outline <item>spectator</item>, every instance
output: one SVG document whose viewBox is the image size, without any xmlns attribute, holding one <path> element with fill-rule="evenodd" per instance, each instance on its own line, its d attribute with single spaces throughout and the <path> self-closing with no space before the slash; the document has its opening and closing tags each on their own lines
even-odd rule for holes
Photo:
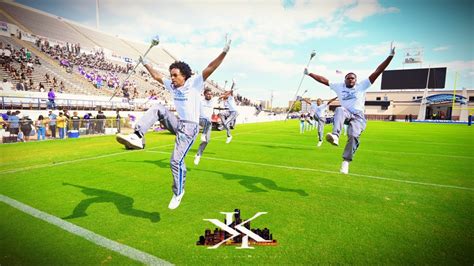
<svg viewBox="0 0 474 266">
<path fill-rule="evenodd" d="M 12 115 L 11 111 L 7 111 L 6 113 L 2 113 L 2 115 L 1 115 L 3 119 L 4 122 L 5 120 L 5 124 L 4 127 L 5 131 L 10 131 L 8 130 L 9 126 L 8 121 L 10 116 Z"/>
<path fill-rule="evenodd" d="M 0 136 L 3 136 L 5 131 L 6 126 L 7 124 L 3 118 L 3 113 L 0 117 Z"/>
<path fill-rule="evenodd" d="M 83 118 L 84 120 L 84 125 L 86 129 L 86 134 L 90 134 L 94 133 L 92 131 L 93 127 L 91 122 L 92 116 L 92 114 L 90 113 L 86 113 L 88 114 L 85 114 Z"/>
<path fill-rule="evenodd" d="M 29 115 L 25 115 L 20 121 L 20 128 L 24 135 L 24 139 L 25 141 L 29 141 L 30 133 L 31 135 L 33 122 L 28 116 Z"/>
<path fill-rule="evenodd" d="M 79 130 L 80 124 L 80 117 L 79 117 L 77 112 L 73 112 L 73 116 L 71 118 L 72 122 L 72 126 L 73 130 Z"/>
<path fill-rule="evenodd" d="M 25 86 L 23 81 L 22 79 L 17 83 L 16 88 L 16 90 L 19 91 L 25 91 Z"/>
<path fill-rule="evenodd" d="M 35 59 L 35 64 L 41 65 L 41 63 L 38 56 L 36 56 Z"/>
<path fill-rule="evenodd" d="M 59 87 L 59 93 L 64 93 L 65 89 L 65 87 L 63 81 L 61 81 Z"/>
<path fill-rule="evenodd" d="M 5 78 L 4 78 L 2 83 L 1 85 L 1 89 L 3 89 L 5 91 L 12 91 L 12 87 L 13 87 L 12 83 L 10 82 Z"/>
<path fill-rule="evenodd" d="M 53 110 L 49 110 L 49 116 L 48 114 L 49 122 L 49 126 L 51 133 L 51 138 L 56 138 L 56 121 L 57 115 L 56 115 L 51 111 Z"/>
<path fill-rule="evenodd" d="M 117 110 L 116 113 L 116 119 L 117 133 L 120 133 L 121 131 L 121 117 L 119 113 L 119 110 Z"/>
<path fill-rule="evenodd" d="M 30 78 L 28 82 L 27 84 L 26 82 L 26 90 L 33 90 L 34 88 L 34 83 L 32 79 Z"/>
<path fill-rule="evenodd" d="M 43 84 L 40 82 L 39 83 L 37 89 L 37 90 L 41 92 L 45 92 L 45 88 Z"/>
<path fill-rule="evenodd" d="M 37 140 L 45 140 L 45 132 L 46 134 L 45 121 L 43 115 L 39 115 L 38 119 L 35 124 L 36 124 L 37 136 Z"/>
<path fill-rule="evenodd" d="M 24 137 L 24 136 L 23 132 L 19 131 L 17 135 L 17 142 L 25 142 Z"/>
<path fill-rule="evenodd" d="M 65 137 L 66 129 L 67 119 L 64 115 L 63 112 L 59 112 L 59 116 L 57 118 L 57 127 L 59 131 L 59 137 L 60 139 L 64 139 Z"/>
<path fill-rule="evenodd" d="M 52 88 L 50 88 L 48 95 L 48 109 L 55 109 L 56 107 L 55 101 L 56 95 L 55 97 L 54 89 Z"/>
<path fill-rule="evenodd" d="M 12 115 L 9 116 L 8 120 L 9 126 L 8 126 L 10 134 L 12 134 L 17 135 L 19 132 L 19 124 L 20 120 L 18 116 L 20 113 L 20 111 L 16 110 L 18 111 L 13 112 Z"/>
<path fill-rule="evenodd" d="M 4 49 L 3 48 L 3 52 L 5 60 L 6 63 L 10 63 L 11 61 L 11 50 L 10 45 L 6 45 L 8 46 Z"/>
<path fill-rule="evenodd" d="M 102 134 L 105 133 L 105 123 L 106 117 L 101 110 L 100 112 L 99 110 L 97 117 L 96 115 L 97 123 L 97 132 Z"/>
</svg>

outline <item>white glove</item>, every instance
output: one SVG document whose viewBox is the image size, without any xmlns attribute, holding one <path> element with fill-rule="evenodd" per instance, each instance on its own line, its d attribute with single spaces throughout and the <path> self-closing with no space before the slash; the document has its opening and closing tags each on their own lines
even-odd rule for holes
<svg viewBox="0 0 474 266">
<path fill-rule="evenodd" d="M 309 75 L 309 72 L 307 68 L 305 68 L 304 71 L 304 75 Z"/>
<path fill-rule="evenodd" d="M 390 52 L 389 56 L 394 56 L 395 54 L 395 46 L 393 46 L 393 42 L 392 40 L 390 48 Z"/>
<path fill-rule="evenodd" d="M 145 65 L 149 64 L 149 59 L 148 61 L 145 57 L 144 59 L 140 54 L 138 61 L 140 63 L 145 66 Z"/>
<path fill-rule="evenodd" d="M 227 53 L 229 51 L 231 42 L 232 41 L 229 37 L 228 39 L 228 34 L 226 34 L 225 40 L 225 44 L 223 50 L 224 53 Z"/>
</svg>

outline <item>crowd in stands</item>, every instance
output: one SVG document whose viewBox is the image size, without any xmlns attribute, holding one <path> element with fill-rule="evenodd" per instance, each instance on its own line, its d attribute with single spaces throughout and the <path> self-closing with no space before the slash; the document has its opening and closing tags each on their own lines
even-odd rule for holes
<svg viewBox="0 0 474 266">
<path fill-rule="evenodd" d="M 36 41 L 36 47 L 45 54 L 49 56 L 68 72 L 72 73 L 76 69 L 78 73 L 98 89 L 107 88 L 112 91 L 121 89 L 122 96 L 128 101 L 138 98 L 144 97 L 150 100 L 157 100 L 161 98 L 166 104 L 167 102 L 159 88 L 147 90 L 141 94 L 136 80 L 128 80 L 122 83 L 119 74 L 126 74 L 134 67 L 129 62 L 125 65 L 115 64 L 107 60 L 103 51 L 98 51 L 88 54 L 81 50 L 81 45 L 67 43 L 61 46 L 57 44 L 51 45 L 47 39 L 39 38 Z M 10 44 L 4 44 L 0 41 L 0 63 L 2 67 L 9 75 L 15 85 L 9 82 L 8 78 L 3 80 L 0 84 L 0 90 L 10 90 L 47 92 L 50 88 L 59 93 L 66 92 L 65 83 L 50 73 L 46 73 L 43 80 L 34 80 L 32 76 L 35 68 L 42 65 L 38 56 L 33 57 L 30 51 L 23 47 L 18 50 L 11 47 Z M 151 78 L 150 74 L 145 71 L 141 70 L 137 73 L 145 82 L 149 82 L 151 85 L 158 86 L 157 82 Z M 238 105 L 248 106 L 252 105 L 250 100 L 240 95 L 236 94 L 235 99 Z M 211 80 L 210 83 L 217 87 L 217 83 Z M 220 92 L 214 92 L 215 96 L 219 96 Z M 20 65 L 17 67 L 11 62 L 15 62 Z"/>
<path fill-rule="evenodd" d="M 29 141 L 31 136 L 32 137 L 36 136 L 36 140 L 55 139 L 57 138 L 62 139 L 66 138 L 68 130 L 75 130 L 79 131 L 80 128 L 85 128 L 85 134 L 104 134 L 105 132 L 106 122 L 107 118 L 102 111 L 99 111 L 95 117 L 91 113 L 87 113 L 81 118 L 76 111 L 71 116 L 68 110 L 64 110 L 60 111 L 56 114 L 54 110 L 49 110 L 47 114 L 38 116 L 36 120 L 31 119 L 28 115 L 21 116 L 21 112 L 18 110 L 16 111 L 8 111 L 0 115 L 0 130 L 8 132 L 11 137 L 16 138 L 16 141 L 21 142 Z M 118 110 L 116 117 L 112 118 L 114 126 L 120 130 L 120 125 L 122 121 Z"/>
<path fill-rule="evenodd" d="M 37 83 L 33 80 L 33 75 L 35 67 L 41 67 L 41 62 L 38 56 L 33 59 L 31 52 L 27 49 L 23 47 L 18 50 L 11 47 L 10 44 L 4 44 L 0 41 L 0 66 L 7 74 L 12 81 L 16 82 L 15 86 L 5 76 L 0 86 L 0 90 L 6 91 L 10 91 L 14 90 L 19 91 L 35 91 L 44 92 L 46 91 L 45 84 L 49 84 L 60 93 L 65 92 L 65 86 L 63 81 L 59 81 L 57 77 L 46 73 L 44 77 L 44 80 Z M 19 67 L 14 66 L 19 64 Z"/>
<path fill-rule="evenodd" d="M 13 90 L 25 91 L 37 89 L 32 79 L 33 73 L 36 65 L 42 65 L 38 57 L 33 59 L 31 52 L 24 48 L 18 50 L 11 47 L 10 44 L 5 44 L 2 42 L 0 42 L 0 65 L 3 70 L 6 74 L 12 81 L 16 82 L 15 87 L 7 78 L 3 78 L 3 81 L 1 85 L 1 89 L 6 91 Z"/>
<path fill-rule="evenodd" d="M 237 94 L 235 97 L 236 102 L 240 105 L 245 106 L 251 106 L 252 104 L 250 100 L 246 98 L 241 96 L 242 95 Z"/>
<path fill-rule="evenodd" d="M 126 98 L 134 98 L 139 96 L 136 87 L 136 81 L 120 83 L 119 73 L 126 74 L 133 68 L 132 64 L 128 63 L 125 65 L 114 64 L 106 59 L 103 51 L 97 51 L 94 53 L 87 54 L 84 52 L 81 53 L 80 44 L 71 44 L 67 43 L 63 46 L 57 45 L 51 46 L 47 40 L 38 39 L 36 43 L 37 47 L 42 51 L 58 62 L 60 66 L 65 68 L 67 72 L 72 72 L 75 66 L 80 75 L 92 84 L 98 89 L 106 88 L 114 90 L 121 86 L 123 95 Z"/>
</svg>

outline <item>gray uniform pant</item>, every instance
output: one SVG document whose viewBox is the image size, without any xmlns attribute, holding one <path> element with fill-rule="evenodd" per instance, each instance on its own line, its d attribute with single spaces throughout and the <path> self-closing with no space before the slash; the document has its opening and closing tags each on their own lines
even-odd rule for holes
<svg viewBox="0 0 474 266">
<path fill-rule="evenodd" d="M 152 125 L 158 121 L 166 127 L 172 134 L 176 135 L 176 128 L 178 124 L 178 120 L 175 115 L 162 105 L 157 103 L 147 110 L 140 120 L 136 123 L 135 127 L 135 131 L 139 131 L 143 137 L 145 134 Z M 145 145 L 145 137 L 143 138 L 143 142 Z"/>
<path fill-rule="evenodd" d="M 205 135 L 206 141 L 201 142 L 196 155 L 201 156 L 204 150 L 210 141 L 210 139 L 212 123 L 210 120 L 204 118 L 200 118 L 200 123 L 198 124 L 203 127 L 202 134 L 203 135 Z"/>
<path fill-rule="evenodd" d="M 173 177 L 173 184 L 172 189 L 175 195 L 179 195 L 183 192 L 185 183 L 187 170 L 184 161 L 184 159 L 192 145 L 198 133 L 199 127 L 197 123 L 190 121 L 178 120 L 175 115 L 170 112 L 167 108 L 160 104 L 156 104 L 147 110 L 143 116 L 137 123 L 134 129 L 138 131 L 144 136 L 147 131 L 155 122 L 160 121 L 171 133 L 176 134 L 174 150 L 171 157 L 170 164 Z"/>
<path fill-rule="evenodd" d="M 322 139 L 324 132 L 325 121 L 325 117 L 319 117 L 319 116 L 315 114 L 314 117 L 315 122 L 317 123 L 318 135 L 319 141 L 322 141 Z"/>
<path fill-rule="evenodd" d="M 366 126 L 366 120 L 363 112 L 352 113 L 343 107 L 339 107 L 335 109 L 334 121 L 334 125 L 332 133 L 340 137 L 341 130 L 345 122 L 349 124 L 347 133 L 348 135 L 348 140 L 345 147 L 343 155 L 343 159 L 347 161 L 352 161 L 354 155 L 359 146 L 359 140 L 361 133 L 365 130 Z"/>
<path fill-rule="evenodd" d="M 172 189 L 175 195 L 179 195 L 183 192 L 185 183 L 187 170 L 185 164 L 184 159 L 194 142 L 199 131 L 199 125 L 195 122 L 180 120 L 176 131 L 175 147 L 170 161 L 171 169 L 173 175 L 174 181 Z"/>
<path fill-rule="evenodd" d="M 234 119 L 236 119 L 236 118 L 238 114 L 236 111 L 227 111 L 219 114 L 224 127 L 225 128 L 227 133 L 227 137 L 231 137 L 230 126 Z"/>
</svg>

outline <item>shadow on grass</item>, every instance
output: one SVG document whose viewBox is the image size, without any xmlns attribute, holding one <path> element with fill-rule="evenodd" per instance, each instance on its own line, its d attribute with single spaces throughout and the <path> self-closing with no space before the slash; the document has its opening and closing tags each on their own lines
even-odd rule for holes
<svg viewBox="0 0 474 266">
<path fill-rule="evenodd" d="M 238 180 L 238 183 L 248 189 L 248 192 L 256 193 L 263 192 L 268 192 L 268 190 L 272 190 L 276 191 L 285 192 L 295 193 L 301 196 L 308 196 L 308 193 L 301 189 L 294 189 L 282 187 L 277 185 L 273 180 L 266 178 L 253 176 L 241 175 L 233 173 L 224 172 L 195 168 L 191 168 L 187 167 L 187 172 L 197 171 L 208 172 L 217 174 L 222 175 L 224 179 L 231 180 Z M 128 161 L 135 163 L 139 162 L 153 164 L 161 168 L 170 168 L 169 159 L 164 159 L 156 160 Z"/>
<path fill-rule="evenodd" d="M 62 184 L 78 188 L 80 188 L 82 193 L 93 197 L 86 199 L 82 200 L 74 209 L 72 214 L 62 218 L 65 219 L 70 219 L 82 217 L 88 216 L 87 215 L 86 211 L 90 205 L 97 203 L 102 203 L 109 202 L 114 204 L 120 213 L 125 215 L 148 219 L 152 222 L 155 223 L 160 221 L 160 214 L 157 212 L 148 212 L 141 210 L 136 209 L 133 207 L 134 199 L 130 197 L 117 193 L 105 190 L 86 187 L 78 185 L 67 183 Z"/>
<path fill-rule="evenodd" d="M 308 193 L 301 189 L 294 189 L 282 187 L 277 185 L 273 180 L 261 177 L 242 175 L 231 173 L 222 172 L 209 170 L 197 169 L 193 170 L 200 171 L 214 173 L 222 175 L 225 179 L 230 180 L 238 180 L 238 183 L 248 189 L 248 192 L 258 193 L 259 192 L 268 192 L 268 190 L 272 190 L 276 191 L 285 192 L 295 193 L 301 196 L 308 196 Z"/>
<path fill-rule="evenodd" d="M 284 149 L 297 151 L 300 150 L 311 150 L 311 151 L 315 150 L 317 142 L 314 145 L 314 147 L 309 147 L 309 144 L 308 147 L 303 147 L 299 146 L 295 147 L 288 145 L 275 145 L 267 144 L 269 145 L 261 144 L 252 144 L 255 146 L 259 146 L 267 148 L 272 150 L 279 149 Z"/>
</svg>

